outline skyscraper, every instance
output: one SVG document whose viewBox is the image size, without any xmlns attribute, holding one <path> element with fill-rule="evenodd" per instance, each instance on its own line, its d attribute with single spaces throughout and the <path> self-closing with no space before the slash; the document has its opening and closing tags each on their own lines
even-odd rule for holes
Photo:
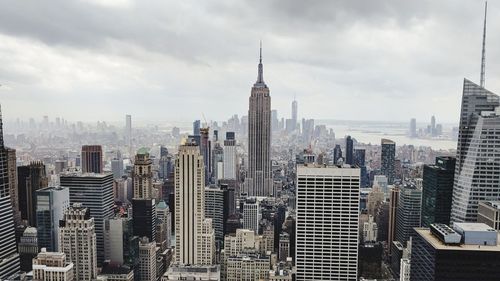
<svg viewBox="0 0 500 281">
<path fill-rule="evenodd" d="M 175 229 L 176 239 L 175 262 L 179 265 L 191 265 L 212 264 L 214 255 L 215 235 L 212 225 L 211 219 L 205 219 L 205 208 L 204 167 L 203 158 L 197 145 L 192 142 L 188 142 L 179 146 L 179 152 L 176 160 L 175 177 Z M 207 239 L 212 241 L 207 243 Z"/>
<path fill-rule="evenodd" d="M 128 148 L 129 157 L 133 156 L 132 155 L 132 124 L 131 115 L 126 115 L 125 132 L 125 141 L 126 145 Z"/>
<path fill-rule="evenodd" d="M 410 138 L 414 138 L 417 137 L 416 123 L 416 119 L 414 118 L 413 117 L 410 121 L 409 132 L 409 136 Z"/>
<path fill-rule="evenodd" d="M 346 138 L 346 153 L 345 151 L 346 156 L 345 163 L 350 165 L 354 164 L 353 159 L 353 149 L 354 151 L 353 145 L 353 141 L 350 135 L 349 134 Z"/>
<path fill-rule="evenodd" d="M 131 217 L 116 217 L 105 220 L 104 234 L 105 248 L 105 260 L 115 264 L 134 266 L 137 262 L 138 257 L 139 237 L 133 235 L 133 226 Z"/>
<path fill-rule="evenodd" d="M 6 147 L 4 146 L 3 135 L 3 126 L 2 122 L 1 109 L 0 110 L 0 238 L 0 279 L 6 278 L 19 270 L 20 265 L 19 256 L 16 250 L 16 245 L 14 228 L 13 211 L 11 203 L 9 187 L 8 158 Z"/>
<path fill-rule="evenodd" d="M 388 239 L 387 244 L 390 246 L 393 242 L 395 238 L 396 222 L 397 209 L 398 205 L 400 189 L 397 186 L 390 189 L 389 206 L 388 230 L 388 235 L 387 233 Z"/>
<path fill-rule="evenodd" d="M 246 190 L 249 196 L 269 196 L 272 192 L 272 185 L 273 181 L 271 173 L 271 162 L 270 158 L 271 140 L 271 99 L 268 88 L 263 79 L 262 48 L 260 48 L 260 58 L 258 68 L 258 75 L 256 83 L 252 86 L 251 95 L 249 99 L 248 124 L 248 175 L 246 179 Z"/>
<path fill-rule="evenodd" d="M 99 145 L 83 145 L 81 153 L 82 165 L 82 173 L 103 173 L 103 160 L 102 147 Z"/>
<path fill-rule="evenodd" d="M 113 174 L 91 174 L 67 174 L 60 177 L 60 185 L 69 189 L 70 199 L 70 204 L 78 203 L 89 210 L 90 214 L 94 220 L 97 243 L 97 260 L 100 265 L 104 260 L 104 220 L 113 217 L 113 209 L 114 205 L 113 192 Z"/>
<path fill-rule="evenodd" d="M 142 237 L 139 242 L 139 262 L 138 266 L 139 280 L 144 281 L 157 281 L 156 271 L 157 273 L 156 266 L 156 243 L 152 242 L 146 237 Z"/>
<path fill-rule="evenodd" d="M 394 183 L 395 175 L 395 158 L 396 144 L 392 140 L 386 139 L 382 139 L 381 142 L 381 146 L 382 150 L 381 155 L 381 173 L 386 176 L 388 180 L 388 184 L 390 185 Z"/>
<path fill-rule="evenodd" d="M 36 207 L 36 197 L 35 192 L 40 189 L 47 187 L 48 183 L 48 179 L 46 175 L 45 165 L 42 162 L 38 161 L 37 162 L 33 162 L 26 166 L 18 166 L 18 172 L 19 204 L 21 216 L 23 220 L 27 221 L 28 225 L 32 226 L 36 226 L 36 219 L 35 215 Z"/>
<path fill-rule="evenodd" d="M 223 155 L 224 159 L 224 164 L 223 175 L 224 179 L 228 179 L 235 180 L 237 175 L 236 174 L 236 166 L 237 162 L 236 147 L 235 132 L 226 132 L 226 138 L 224 141 L 224 151 Z"/>
<path fill-rule="evenodd" d="M 224 200 L 226 197 L 227 189 L 223 189 L 215 185 L 210 185 L 205 188 L 205 213 L 206 217 L 212 219 L 213 226 L 215 233 L 215 238 L 217 242 L 222 242 L 224 238 L 224 224 L 227 217 L 227 211 Z"/>
<path fill-rule="evenodd" d="M 261 217 L 260 205 L 258 200 L 255 199 L 257 198 L 247 198 L 243 205 L 243 228 L 247 229 L 252 230 L 257 234 L 259 233 L 259 225 Z"/>
<path fill-rule="evenodd" d="M 19 195 L 18 186 L 17 169 L 16 150 L 11 148 L 6 148 L 7 154 L 7 162 L 9 181 L 9 188 L 10 198 L 12 203 L 12 207 L 14 214 L 14 221 L 17 226 L 21 223 L 21 216 L 19 208 L 19 201 L 18 197 Z"/>
<path fill-rule="evenodd" d="M 483 50 L 481 78 L 481 83 L 478 85 L 468 80 L 464 79 L 456 161 L 452 205 L 451 222 L 475 222 L 477 218 L 478 202 L 483 201 L 500 199 L 500 152 L 500 140 L 497 136 L 500 132 L 500 115 L 498 109 L 500 105 L 500 97 L 484 88 L 484 66 L 486 19 L 486 7 L 485 10 L 484 28 L 483 39 Z"/>
<path fill-rule="evenodd" d="M 358 263 L 358 234 L 360 187 L 360 170 L 356 168 L 344 168 L 306 165 L 297 167 L 297 203 L 296 242 L 296 281 L 315 280 L 356 280 Z"/>
<path fill-rule="evenodd" d="M 152 182 L 153 175 L 152 166 L 152 161 L 149 155 L 148 149 L 143 147 L 144 148 L 139 149 L 135 157 L 133 173 L 133 186 L 134 194 L 133 198 L 139 199 L 143 199 L 152 198 L 152 193 L 153 189 Z"/>
<path fill-rule="evenodd" d="M 294 99 L 292 103 L 292 111 L 291 118 L 293 125 L 293 130 L 295 130 L 297 129 L 298 117 L 298 102 Z"/>
<path fill-rule="evenodd" d="M 339 160 L 342 159 L 343 159 L 342 154 L 341 146 L 337 144 L 338 145 L 335 145 L 333 152 L 333 165 L 337 165 Z"/>
<path fill-rule="evenodd" d="M 156 206 L 156 202 L 154 198 L 132 198 L 133 220 L 133 232 L 135 236 L 142 237 L 148 237 L 150 241 L 156 241 L 156 227 L 157 219 Z"/>
<path fill-rule="evenodd" d="M 421 226 L 424 227 L 428 227 L 433 223 L 449 224 L 450 220 L 453 186 L 453 181 L 455 169 L 455 158 L 442 156 L 443 157 L 436 157 L 436 161 L 434 165 L 424 165 L 422 189 L 422 203 Z"/>
<path fill-rule="evenodd" d="M 200 134 L 201 123 L 200 120 L 195 120 L 193 123 L 193 135 L 195 136 L 199 136 Z"/>
<path fill-rule="evenodd" d="M 396 215 L 395 240 L 400 242 L 401 244 L 405 246 L 411 235 L 414 227 L 420 227 L 421 202 L 422 196 L 422 191 L 412 184 L 406 184 L 400 188 L 398 204 Z"/>
<path fill-rule="evenodd" d="M 84 207 L 79 203 L 74 203 L 71 207 L 66 210 L 63 221 L 61 221 L 59 237 L 59 250 L 64 253 L 68 259 L 68 261 L 74 263 L 75 280 L 88 281 L 94 280 L 97 276 L 97 264 L 96 241 L 96 237 L 94 223 L 94 218 L 91 217 L 89 209 Z"/>
<path fill-rule="evenodd" d="M 66 211 L 70 204 L 69 188 L 60 187 L 48 187 L 36 191 L 36 214 L 38 242 L 40 248 L 46 248 L 47 251 L 51 252 L 55 252 L 59 251 L 58 247 L 59 241 L 58 242 L 59 228 L 59 221 L 63 220 L 65 211 Z"/>
<path fill-rule="evenodd" d="M 203 157 L 205 172 L 204 184 L 205 186 L 209 184 L 210 175 L 212 170 L 211 167 L 211 142 L 209 139 L 209 128 L 207 127 L 203 127 L 205 128 L 200 128 L 200 150 Z"/>
<path fill-rule="evenodd" d="M 20 267 L 21 271 L 28 272 L 32 271 L 32 259 L 36 257 L 38 253 L 37 229 L 38 228 L 32 227 L 27 227 L 24 231 L 23 235 L 22 235 L 18 244 L 18 250 L 20 258 Z"/>
</svg>

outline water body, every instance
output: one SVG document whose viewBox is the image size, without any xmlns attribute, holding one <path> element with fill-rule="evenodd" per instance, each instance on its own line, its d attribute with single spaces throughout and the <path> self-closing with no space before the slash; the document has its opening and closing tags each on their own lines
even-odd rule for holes
<svg viewBox="0 0 500 281">
<path fill-rule="evenodd" d="M 405 145 L 424 146 L 431 147 L 435 150 L 455 150 L 457 147 L 457 141 L 451 139 L 451 131 L 455 124 L 443 124 L 443 130 L 445 135 L 442 139 L 420 138 L 412 138 L 408 137 L 408 124 L 404 123 L 375 122 L 369 121 L 346 121 L 324 120 L 319 120 L 315 123 L 326 125 L 327 129 L 333 129 L 337 138 L 342 138 L 347 135 L 350 135 L 359 142 L 369 144 L 380 144 L 382 138 L 390 139 L 396 142 L 396 145 Z M 424 129 L 427 124 L 417 124 L 417 130 L 420 128 Z"/>
</svg>

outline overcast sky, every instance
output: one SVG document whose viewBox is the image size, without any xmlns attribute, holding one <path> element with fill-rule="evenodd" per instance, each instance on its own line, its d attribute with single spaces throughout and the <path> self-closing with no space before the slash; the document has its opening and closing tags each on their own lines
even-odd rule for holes
<svg viewBox="0 0 500 281">
<path fill-rule="evenodd" d="M 259 39 L 263 41 L 264 78 L 270 89 L 273 108 L 286 117 L 290 115 L 290 104 L 295 95 L 299 103 L 299 118 L 358 120 L 389 120 L 406 121 L 415 116 L 419 122 L 427 121 L 433 113 L 440 122 L 458 122 L 463 77 L 478 83 L 479 78 L 484 2 L 475 0 L 403 1 L 399 0 L 347 1 L 260 0 L 176 1 L 154 0 L 90 0 L 14 1 L 0 0 L 0 100 L 5 119 L 61 116 L 71 120 L 95 121 L 99 120 L 122 121 L 125 114 L 132 114 L 135 120 L 160 121 L 188 121 L 201 118 L 202 113 L 210 120 L 225 120 L 233 114 L 246 115 L 250 90 L 257 76 Z M 500 1 L 489 1 L 487 43 L 486 88 L 500 93 Z"/>
</svg>

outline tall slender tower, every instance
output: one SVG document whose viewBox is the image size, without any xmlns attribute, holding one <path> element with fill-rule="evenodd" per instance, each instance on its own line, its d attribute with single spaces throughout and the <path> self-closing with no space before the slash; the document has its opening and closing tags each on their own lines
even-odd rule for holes
<svg viewBox="0 0 500 281">
<path fill-rule="evenodd" d="M 295 130 L 297 128 L 298 116 L 298 103 L 294 97 L 294 99 L 292 103 L 292 112 L 291 117 L 293 124 L 293 129 Z"/>
<path fill-rule="evenodd" d="M 464 79 L 456 161 L 452 201 L 451 222 L 476 222 L 479 201 L 500 200 L 500 164 L 500 141 L 497 136 L 500 132 L 500 97 L 484 88 L 484 59 L 485 34 L 483 34 L 483 47 L 481 69 L 480 86 L 466 79 Z"/>
<path fill-rule="evenodd" d="M 175 230 L 176 238 L 175 261 L 177 265 L 209 265 L 213 263 L 215 243 L 215 234 L 212 228 L 212 219 L 205 219 L 205 203 L 204 168 L 203 157 L 200 153 L 199 147 L 192 141 L 180 146 L 178 156 L 176 161 L 175 176 Z"/>
<path fill-rule="evenodd" d="M 0 238 L 0 280 L 4 279 L 18 271 L 20 267 L 19 255 L 16 250 L 16 246 L 14 228 L 13 211 L 11 203 L 9 188 L 9 184 L 7 151 L 4 145 L 3 138 L 2 119 L 0 110 Z"/>
<path fill-rule="evenodd" d="M 249 196 L 269 196 L 272 192 L 272 181 L 270 155 L 271 143 L 271 99 L 268 88 L 263 79 L 262 50 L 262 46 L 260 49 L 260 58 L 258 68 L 258 75 L 257 80 L 251 90 L 251 95 L 249 99 L 248 126 L 248 172 L 246 186 L 247 192 Z"/>
</svg>

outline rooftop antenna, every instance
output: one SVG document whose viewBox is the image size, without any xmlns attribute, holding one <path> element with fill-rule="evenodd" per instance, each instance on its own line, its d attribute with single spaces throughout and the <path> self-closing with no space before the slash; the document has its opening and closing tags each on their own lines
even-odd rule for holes
<svg viewBox="0 0 500 281">
<path fill-rule="evenodd" d="M 481 88 L 484 88 L 485 84 L 485 47 L 486 33 L 486 29 L 487 9 L 487 2 L 486 0 L 485 5 L 484 23 L 483 30 L 482 50 L 481 66 L 480 85 Z"/>
</svg>

